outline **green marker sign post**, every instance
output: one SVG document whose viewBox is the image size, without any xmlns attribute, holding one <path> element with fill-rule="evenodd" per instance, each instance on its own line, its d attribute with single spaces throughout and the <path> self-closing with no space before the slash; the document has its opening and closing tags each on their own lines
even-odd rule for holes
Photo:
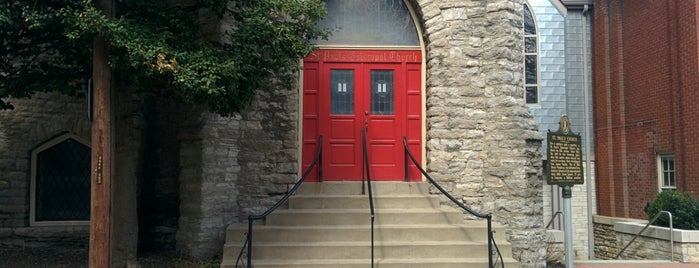
<svg viewBox="0 0 699 268">
<path fill-rule="evenodd" d="M 570 131 L 570 123 L 567 115 L 563 115 L 560 120 L 558 131 L 554 132 L 549 131 L 547 134 L 547 183 L 551 185 L 557 185 L 563 187 L 565 238 L 566 267 L 570 268 L 574 267 L 572 253 L 573 253 L 572 238 L 572 207 L 571 202 L 573 185 L 578 184 L 584 184 L 584 175 L 582 161 L 582 155 L 581 136 Z"/>
</svg>

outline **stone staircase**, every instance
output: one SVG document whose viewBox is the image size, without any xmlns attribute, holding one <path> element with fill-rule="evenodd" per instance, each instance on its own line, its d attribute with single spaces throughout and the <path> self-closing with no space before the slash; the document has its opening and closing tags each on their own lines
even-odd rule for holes
<svg viewBox="0 0 699 268">
<path fill-rule="evenodd" d="M 264 223 L 255 225 L 253 233 L 253 267 L 302 267 L 306 268 L 333 267 L 371 267 L 371 222 L 368 197 L 361 194 L 361 182 L 333 182 L 309 183 L 302 185 L 288 203 L 288 208 L 281 208 L 269 215 Z M 464 221 L 462 212 L 450 207 L 440 207 L 438 196 L 428 194 L 428 183 L 388 182 L 374 182 L 372 186 L 374 194 L 375 220 L 375 268 L 438 267 L 443 268 L 488 267 L 487 234 L 487 221 Z M 234 267 L 241 247 L 244 243 L 247 224 L 229 225 L 226 234 L 226 241 L 221 267 Z M 517 262 L 512 257 L 510 244 L 505 241 L 505 229 L 494 224 L 495 238 L 505 261 L 505 267 L 517 267 Z"/>
</svg>

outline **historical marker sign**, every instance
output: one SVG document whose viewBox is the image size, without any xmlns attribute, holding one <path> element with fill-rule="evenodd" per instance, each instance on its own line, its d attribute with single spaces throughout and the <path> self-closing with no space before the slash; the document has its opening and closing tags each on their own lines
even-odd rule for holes
<svg viewBox="0 0 699 268">
<path fill-rule="evenodd" d="M 573 133 L 569 128 L 569 118 L 564 114 L 561 118 L 558 131 L 554 132 L 549 131 L 547 135 L 547 143 L 548 149 L 547 156 L 548 184 L 554 184 L 562 186 L 566 185 L 570 186 L 584 183 L 584 177 L 582 161 L 582 155 L 581 136 Z"/>
</svg>

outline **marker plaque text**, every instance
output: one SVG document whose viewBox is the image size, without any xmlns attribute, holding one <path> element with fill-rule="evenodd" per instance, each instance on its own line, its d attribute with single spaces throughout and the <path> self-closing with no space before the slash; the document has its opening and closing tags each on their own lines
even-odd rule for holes
<svg viewBox="0 0 699 268">
<path fill-rule="evenodd" d="M 548 132 L 547 137 L 547 143 L 548 149 L 547 156 L 548 184 L 567 185 L 584 184 L 584 176 L 582 162 L 582 155 L 581 136 L 570 132 L 568 128 L 568 119 L 565 115 L 561 120 L 561 129 L 556 132 Z"/>
</svg>

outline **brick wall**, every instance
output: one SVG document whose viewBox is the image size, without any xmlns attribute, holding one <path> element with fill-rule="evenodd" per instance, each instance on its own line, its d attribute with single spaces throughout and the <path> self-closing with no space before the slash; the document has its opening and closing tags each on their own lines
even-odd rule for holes
<svg viewBox="0 0 699 268">
<path fill-rule="evenodd" d="M 645 218 L 643 210 L 646 204 L 658 190 L 658 182 L 656 156 L 663 153 L 675 153 L 676 159 L 678 189 L 697 192 L 697 171 L 690 166 L 697 161 L 697 145 L 689 138 L 697 136 L 696 127 L 692 124 L 699 113 L 699 107 L 695 101 L 697 81 L 696 1 L 595 1 L 593 30 L 594 62 L 594 78 L 595 128 L 599 211 L 601 215 L 620 217 Z"/>
</svg>

